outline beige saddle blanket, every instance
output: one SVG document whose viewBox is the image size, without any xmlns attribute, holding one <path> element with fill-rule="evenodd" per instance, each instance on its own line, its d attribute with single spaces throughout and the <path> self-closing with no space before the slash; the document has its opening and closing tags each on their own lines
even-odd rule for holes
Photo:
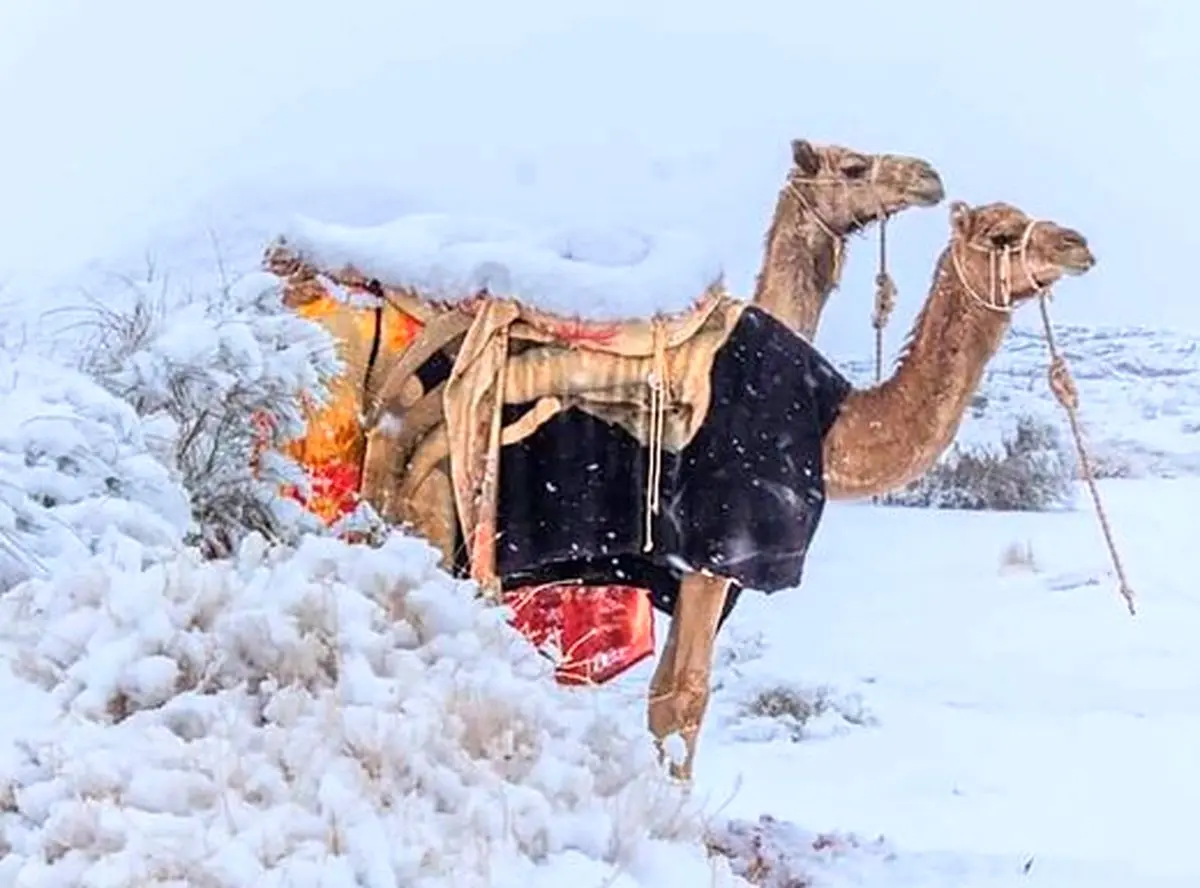
<svg viewBox="0 0 1200 888">
<path fill-rule="evenodd" d="M 412 524 L 450 558 L 455 516 L 466 544 L 472 576 L 494 591 L 497 497 L 500 447 L 528 436 L 561 411 L 573 406 L 626 430 L 649 449 L 648 514 L 658 513 L 656 464 L 665 448 L 677 453 L 691 441 L 702 424 L 710 403 L 712 360 L 736 324 L 745 305 L 714 284 L 683 314 L 608 322 L 561 317 L 509 297 L 485 293 L 461 302 L 438 303 L 407 289 L 387 286 L 348 267 L 332 272 L 314 268 L 279 244 L 267 252 L 264 265 L 288 282 L 289 299 L 299 302 L 331 286 L 377 295 L 424 325 L 404 353 L 386 362 L 386 371 L 364 382 L 363 410 L 366 439 L 362 494 L 388 521 Z M 426 393 L 416 372 L 439 351 L 454 360 L 447 380 Z M 501 423 L 504 404 L 533 403 L 533 408 L 508 428 Z"/>
</svg>

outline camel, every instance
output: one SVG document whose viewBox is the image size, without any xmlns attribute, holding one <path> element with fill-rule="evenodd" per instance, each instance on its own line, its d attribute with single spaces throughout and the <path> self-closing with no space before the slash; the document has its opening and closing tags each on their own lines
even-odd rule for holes
<svg viewBox="0 0 1200 888">
<path fill-rule="evenodd" d="M 923 159 L 893 154 L 868 154 L 843 146 L 793 139 L 790 145 L 792 166 L 779 193 L 765 240 L 763 261 L 752 301 L 811 342 L 826 301 L 841 282 L 847 238 L 908 209 L 936 205 L 945 197 L 938 172 Z M 380 300 L 379 314 L 366 307 L 345 305 L 331 297 L 319 280 L 322 276 L 279 243 L 267 249 L 264 266 L 288 280 L 287 304 L 324 326 L 333 334 L 348 368 L 336 383 L 330 403 L 310 417 L 310 432 L 288 450 L 309 469 L 315 493 L 305 504 L 328 522 L 354 510 L 360 487 L 370 488 L 376 482 L 361 475 L 363 432 L 357 416 L 407 410 L 415 399 L 405 375 L 391 373 L 422 326 L 434 316 L 419 300 Z M 443 515 L 423 522 L 428 535 L 443 552 L 451 545 L 452 530 Z M 383 290 L 364 276 L 350 272 L 330 275 L 336 283 L 378 297 Z M 432 431 L 442 419 L 440 399 L 426 399 L 418 427 L 421 433 Z M 391 374 L 395 384 L 389 387 L 380 382 Z M 389 518 L 402 520 L 411 516 L 388 514 Z M 410 425 L 418 415 L 409 414 Z"/>
<path fill-rule="evenodd" d="M 935 206 L 944 198 L 944 187 L 936 170 L 927 162 L 918 158 L 887 154 L 868 155 L 839 145 L 816 145 L 800 138 L 791 142 L 793 165 L 781 189 L 765 240 L 763 266 L 757 277 L 752 302 L 810 341 L 814 341 L 822 311 L 840 281 L 845 259 L 846 238 L 909 208 Z"/>
<path fill-rule="evenodd" d="M 848 390 L 821 441 L 826 497 L 837 500 L 860 499 L 898 489 L 926 472 L 951 443 L 988 362 L 1000 348 L 1015 308 L 1045 292 L 1064 275 L 1082 275 L 1096 263 L 1083 234 L 1048 221 L 1034 219 L 1013 206 L 998 202 L 972 208 L 961 202 L 951 204 L 951 239 L 936 264 L 931 289 L 891 377 L 870 389 Z M 684 761 L 671 765 L 675 776 L 689 778 L 696 749 L 696 740 L 707 704 L 715 635 L 729 583 L 725 578 L 697 573 L 685 575 L 664 651 L 651 682 L 648 718 L 651 731 L 660 743 L 672 733 L 681 733 L 687 750 Z"/>
<path fill-rule="evenodd" d="M 677 777 L 689 779 L 707 701 L 716 632 L 744 588 L 770 593 L 797 585 L 826 500 L 867 497 L 901 487 L 928 469 L 951 442 L 987 362 L 999 348 L 1013 309 L 1067 274 L 1082 274 L 1095 262 L 1082 235 L 1000 203 L 973 208 L 957 202 L 951 206 L 951 238 L 937 265 L 930 294 L 891 379 L 857 391 L 806 340 L 763 306 L 739 302 L 714 285 L 686 315 L 603 324 L 557 318 L 512 298 L 483 294 L 453 306 L 437 306 L 349 270 L 334 279 L 343 285 L 382 292 L 420 317 L 425 329 L 370 391 L 363 494 L 392 523 L 411 505 L 442 522 L 442 532 L 426 535 L 458 571 L 479 579 L 482 587 L 518 591 L 562 584 L 639 587 L 673 619 L 650 686 L 647 723 L 662 750 L 669 735 L 681 734 L 686 754 L 670 768 Z"/>
<path fill-rule="evenodd" d="M 690 778 L 699 731 L 707 705 L 715 638 L 737 587 L 770 592 L 798 585 L 807 548 L 827 499 L 860 499 L 897 489 L 926 472 L 951 443 L 987 363 L 1000 347 L 1015 307 L 1044 291 L 1064 275 L 1084 274 L 1095 262 L 1083 235 L 1050 222 L 1034 220 L 1010 204 L 996 203 L 973 208 L 957 201 L 951 208 L 951 240 L 938 261 L 929 294 L 892 377 L 871 388 L 856 391 L 807 342 L 758 306 L 746 306 L 716 326 L 727 332 L 711 363 L 711 403 L 697 433 L 674 453 L 664 453 L 654 483 L 665 503 L 655 524 L 659 547 L 652 555 L 636 544 L 638 522 L 619 519 L 637 511 L 634 494 L 644 476 L 636 468 L 646 451 L 634 436 L 579 409 L 534 418 L 535 431 L 500 449 L 498 498 L 500 509 L 499 573 L 522 588 L 569 577 L 581 582 L 634 580 L 658 595 L 657 606 L 671 614 L 669 634 L 649 687 L 648 726 L 662 749 L 668 736 L 681 734 L 686 755 L 670 767 L 675 777 Z M 515 408 L 598 384 L 608 391 L 630 385 L 654 370 L 653 358 L 632 359 L 579 348 L 535 348 L 510 358 L 505 371 L 504 400 Z M 607 545 L 597 557 L 569 559 L 564 554 L 587 538 L 597 517 Z M 686 376 L 686 357 L 665 368 L 667 378 Z M 505 417 L 511 428 L 537 409 Z M 594 473 L 579 472 L 579 457 L 586 456 Z M 763 442 L 759 452 L 749 453 L 745 442 Z M 541 571 L 538 559 L 559 562 Z"/>
</svg>

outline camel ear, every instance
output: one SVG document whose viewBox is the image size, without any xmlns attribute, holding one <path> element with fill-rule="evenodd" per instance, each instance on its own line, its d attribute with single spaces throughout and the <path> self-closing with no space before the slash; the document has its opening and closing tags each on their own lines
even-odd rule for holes
<svg viewBox="0 0 1200 888">
<path fill-rule="evenodd" d="M 796 166 L 803 174 L 811 176 L 819 172 L 820 161 L 816 151 L 809 141 L 801 139 L 794 139 L 791 144 L 793 160 Z"/>
<path fill-rule="evenodd" d="M 970 207 L 964 201 L 952 201 L 949 206 L 950 221 L 952 230 L 957 234 L 963 237 L 969 237 L 971 228 L 972 216 Z"/>
</svg>

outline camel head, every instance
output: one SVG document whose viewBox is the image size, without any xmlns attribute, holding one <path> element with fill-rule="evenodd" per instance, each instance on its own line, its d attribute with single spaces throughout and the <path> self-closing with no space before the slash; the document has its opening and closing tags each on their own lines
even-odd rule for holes
<svg viewBox="0 0 1200 888">
<path fill-rule="evenodd" d="M 1001 202 L 972 207 L 956 200 L 950 208 L 952 234 L 950 252 L 955 269 L 965 286 L 972 295 L 998 309 L 1005 309 L 1040 294 L 1065 275 L 1081 275 L 1093 267 L 1096 261 L 1084 236 L 1076 231 L 1046 220 L 1034 219 L 1015 207 Z"/>
<path fill-rule="evenodd" d="M 866 154 L 836 145 L 816 145 L 806 140 L 798 139 L 792 141 L 793 167 L 788 178 L 788 186 L 832 233 L 847 235 L 911 207 L 930 207 L 941 202 L 946 194 L 940 177 L 930 163 L 918 158 L 888 154 Z"/>
</svg>

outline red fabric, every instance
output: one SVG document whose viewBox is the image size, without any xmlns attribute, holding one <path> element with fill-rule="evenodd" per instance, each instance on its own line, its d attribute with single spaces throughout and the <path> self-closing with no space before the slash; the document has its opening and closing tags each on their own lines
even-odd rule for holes
<svg viewBox="0 0 1200 888">
<path fill-rule="evenodd" d="M 304 467 L 311 486 L 311 496 L 307 497 L 297 488 L 290 486 L 285 487 L 284 493 L 296 500 L 329 524 L 353 512 L 359 504 L 360 473 L 357 466 L 341 462 L 312 463 Z"/>
<path fill-rule="evenodd" d="M 513 625 L 539 649 L 557 649 L 556 680 L 563 685 L 601 684 L 614 679 L 654 653 L 655 642 L 653 612 L 648 591 L 626 585 L 584 586 L 573 584 L 549 584 L 536 587 L 525 587 L 505 593 L 504 600 L 514 611 Z"/>
</svg>

